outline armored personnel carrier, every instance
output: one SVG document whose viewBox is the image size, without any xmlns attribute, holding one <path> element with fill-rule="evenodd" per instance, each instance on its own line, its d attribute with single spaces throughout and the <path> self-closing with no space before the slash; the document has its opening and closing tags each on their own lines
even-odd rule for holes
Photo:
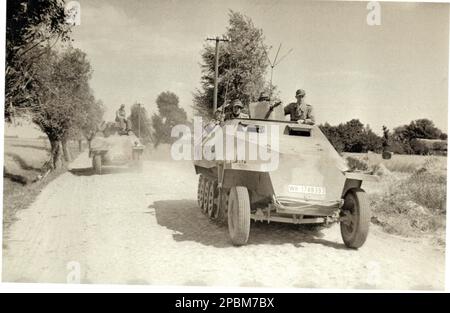
<svg viewBox="0 0 450 313">
<path fill-rule="evenodd" d="M 365 192 L 361 187 L 363 180 L 375 180 L 373 176 L 362 173 L 350 171 L 344 159 L 340 156 L 317 126 L 286 121 L 282 106 L 273 106 L 267 101 L 249 105 L 250 119 L 233 119 L 222 122 L 211 122 L 204 128 L 202 136 L 195 141 L 195 149 L 202 149 L 202 158 L 197 158 L 194 162 L 196 172 L 199 176 L 198 191 L 198 204 L 202 211 L 212 219 L 224 218 L 228 223 L 229 234 L 233 245 L 245 245 L 249 239 L 251 220 L 270 223 L 275 222 L 298 224 L 326 224 L 339 221 L 343 240 L 346 246 L 357 249 L 363 245 L 368 235 L 371 214 Z"/>
<path fill-rule="evenodd" d="M 142 155 L 144 150 L 144 146 L 133 132 L 129 130 L 125 131 L 121 131 L 116 123 L 108 123 L 97 132 L 90 144 L 89 157 L 92 158 L 92 165 L 93 169 L 96 174 L 102 174 L 103 166 L 117 166 L 130 165 L 138 170 L 142 170 Z"/>
</svg>

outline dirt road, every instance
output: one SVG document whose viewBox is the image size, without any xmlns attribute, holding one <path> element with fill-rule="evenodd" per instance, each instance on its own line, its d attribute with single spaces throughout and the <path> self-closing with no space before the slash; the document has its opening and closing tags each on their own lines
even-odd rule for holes
<svg viewBox="0 0 450 313">
<path fill-rule="evenodd" d="M 91 175 L 88 158 L 83 154 L 72 166 L 74 171 L 66 173 L 50 183 L 29 209 L 22 211 L 4 241 L 3 264 L 3 282 L 46 282 L 63 283 L 76 280 L 79 272 L 81 283 L 103 283 L 214 286 L 228 286 L 338 288 L 429 289 L 444 289 L 444 253 L 417 241 L 391 236 L 373 226 L 366 245 L 358 251 L 346 249 L 341 240 L 338 225 L 319 231 L 292 225 L 268 224 L 252 224 L 249 245 L 237 248 L 230 244 L 226 227 L 209 222 L 196 206 L 197 179 L 190 164 L 164 161 L 145 162 L 143 173 L 137 174 L 124 169 L 111 169 L 103 176 Z"/>
</svg>

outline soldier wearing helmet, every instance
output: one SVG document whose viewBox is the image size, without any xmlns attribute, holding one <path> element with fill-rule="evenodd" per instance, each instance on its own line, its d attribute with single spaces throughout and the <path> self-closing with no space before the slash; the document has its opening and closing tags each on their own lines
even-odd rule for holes
<svg viewBox="0 0 450 313">
<path fill-rule="evenodd" d="M 238 99 L 236 99 L 231 103 L 232 107 L 232 111 L 227 113 L 225 117 L 225 120 L 233 119 L 237 118 L 248 119 L 249 117 L 249 115 L 245 113 L 242 112 L 242 110 L 244 106 L 242 102 Z"/>
<path fill-rule="evenodd" d="M 286 115 L 290 115 L 290 120 L 305 124 L 314 125 L 315 121 L 314 119 L 312 106 L 304 102 L 304 98 L 306 94 L 303 89 L 298 89 L 296 92 L 296 96 L 297 102 L 289 103 L 284 109 Z"/>
<path fill-rule="evenodd" d="M 129 122 L 127 119 L 125 108 L 125 104 L 121 104 L 120 108 L 116 111 L 116 116 L 115 120 L 119 125 L 120 130 L 123 132 L 129 130 L 130 127 Z"/>
<path fill-rule="evenodd" d="M 259 97 L 258 100 L 258 104 L 261 104 L 268 107 L 268 110 L 264 117 L 266 120 L 270 118 L 272 113 L 275 108 L 281 104 L 281 102 L 279 101 L 271 101 L 271 100 L 269 95 L 270 94 L 264 91 L 262 92 L 261 92 Z"/>
</svg>

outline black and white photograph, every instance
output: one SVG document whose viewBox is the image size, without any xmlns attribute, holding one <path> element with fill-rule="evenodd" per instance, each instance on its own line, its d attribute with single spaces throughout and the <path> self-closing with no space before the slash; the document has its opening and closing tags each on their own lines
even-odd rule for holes
<svg viewBox="0 0 450 313">
<path fill-rule="evenodd" d="M 326 290 L 368 292 L 375 291 L 442 292 L 446 290 L 446 235 L 450 3 L 438 2 L 250 0 L 6 0 L 4 17 L 4 71 L 3 166 L 2 237 L 1 280 L 4 286 L 55 284 L 85 288 L 95 285 L 152 288 L 227 288 L 236 292 L 286 290 L 298 292 Z M 173 307 L 208 309 L 184 299 Z M 263 307 L 272 304 L 264 299 Z"/>
</svg>

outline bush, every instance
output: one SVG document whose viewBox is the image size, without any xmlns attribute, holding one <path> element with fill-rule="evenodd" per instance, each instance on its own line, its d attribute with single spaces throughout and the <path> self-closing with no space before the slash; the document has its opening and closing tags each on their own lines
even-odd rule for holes
<svg viewBox="0 0 450 313">
<path fill-rule="evenodd" d="M 368 165 L 364 162 L 356 158 L 352 157 L 348 157 L 347 159 L 347 163 L 349 167 L 352 171 L 358 170 L 363 171 L 367 171 L 368 169 Z"/>
<path fill-rule="evenodd" d="M 444 173 L 439 173 L 431 171 L 425 166 L 405 179 L 392 182 L 388 187 L 385 193 L 369 195 L 373 214 L 373 221 L 381 225 L 387 232 L 408 236 L 413 236 L 419 233 L 429 233 L 434 234 L 445 230 L 446 200 L 446 177 Z"/>
</svg>

